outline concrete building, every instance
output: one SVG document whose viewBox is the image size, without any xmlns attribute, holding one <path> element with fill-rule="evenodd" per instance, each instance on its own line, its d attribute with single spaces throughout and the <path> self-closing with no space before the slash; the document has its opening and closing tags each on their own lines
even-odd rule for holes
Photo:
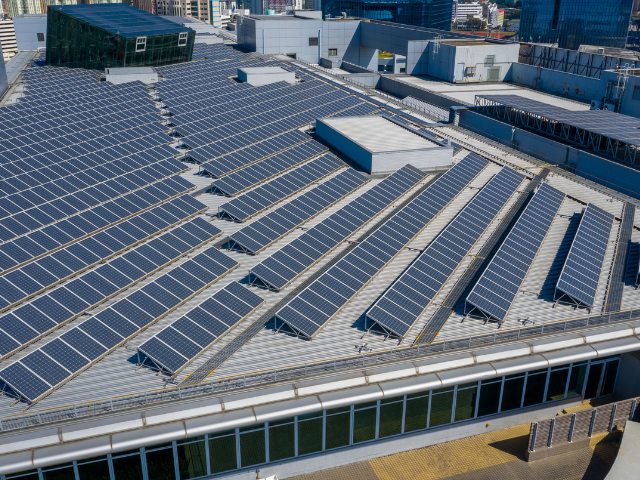
<svg viewBox="0 0 640 480">
<path fill-rule="evenodd" d="M 148 12 L 146 13 L 157 14 L 156 7 L 156 0 L 131 0 L 131 5 L 139 9 Z"/>
<path fill-rule="evenodd" d="M 0 43 L 3 48 L 3 61 L 6 62 L 18 51 L 15 29 L 13 20 L 9 18 L 0 18 Z"/>
<path fill-rule="evenodd" d="M 210 24 L 211 18 L 211 11 L 214 6 L 209 0 L 199 0 L 195 1 L 185 0 L 157 0 L 156 5 L 157 15 L 164 16 L 174 16 L 198 19 Z"/>
<path fill-rule="evenodd" d="M 18 50 L 35 50 L 46 47 L 47 25 L 47 14 L 23 14 L 13 19 L 14 26 Z"/>
<path fill-rule="evenodd" d="M 576 50 L 583 44 L 605 47 L 625 48 L 629 22 L 632 8 L 633 0 L 610 0 L 602 2 L 585 2 L 581 0 L 525 0 L 522 5 L 519 32 L 521 41 L 548 44 L 562 48 Z"/>
<path fill-rule="evenodd" d="M 478 2 L 474 2 L 462 3 L 459 2 L 457 5 L 456 14 L 456 19 L 460 22 L 465 22 L 468 18 L 472 18 L 483 19 L 483 3 Z"/>
<path fill-rule="evenodd" d="M 66 5 L 89 4 L 122 3 L 120 0 L 6 0 L 8 16 L 14 18 L 24 14 L 46 14 L 46 10 L 49 5 Z"/>
<path fill-rule="evenodd" d="M 100 81 L 93 70 L 44 67 L 36 52 L 22 51 L 9 63 L 11 96 L 27 91 L 13 106 L 0 103 L 0 154 L 5 182 L 0 189 L 0 480 L 173 479 L 225 478 L 292 477 L 501 429 L 531 423 L 526 456 L 534 461 L 619 430 L 636 411 L 640 388 L 639 189 L 639 118 L 622 113 L 635 104 L 639 64 L 619 57 L 501 41 L 389 23 L 250 15 L 238 27 L 243 44 L 197 42 L 216 35 L 215 27 L 190 18 L 208 34 L 196 35 L 192 61 L 154 68 L 161 80 L 154 83 Z M 377 74 L 377 50 L 406 57 L 406 72 Z M 286 72 L 288 81 L 238 82 L 238 69 L 250 76 Z M 595 217 L 601 229 L 589 240 L 598 253 L 585 259 L 580 248 Z M 599 403 L 596 411 L 574 412 L 586 399 Z M 592 105 L 599 95 L 612 107 Z M 589 262 L 588 274 L 573 266 Z"/>
</svg>

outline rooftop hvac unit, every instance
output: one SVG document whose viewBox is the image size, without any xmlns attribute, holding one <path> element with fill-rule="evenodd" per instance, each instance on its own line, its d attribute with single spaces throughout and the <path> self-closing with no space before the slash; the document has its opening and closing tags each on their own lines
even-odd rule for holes
<svg viewBox="0 0 640 480">
<path fill-rule="evenodd" d="M 601 109 L 602 102 L 598 100 L 592 100 L 591 102 L 590 109 L 593 110 L 597 110 Z"/>
<path fill-rule="evenodd" d="M 615 104 L 611 103 L 605 103 L 603 109 L 603 110 L 608 111 L 615 111 Z"/>
</svg>

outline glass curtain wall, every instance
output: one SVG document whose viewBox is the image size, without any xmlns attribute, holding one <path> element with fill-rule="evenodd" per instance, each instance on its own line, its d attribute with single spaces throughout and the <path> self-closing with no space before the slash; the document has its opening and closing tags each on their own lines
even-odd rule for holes
<svg viewBox="0 0 640 480">
<path fill-rule="evenodd" d="M 582 395 L 584 391 L 593 388 L 597 397 L 613 394 L 620 360 L 618 356 L 591 363 L 582 362 L 501 377 L 355 405 L 347 406 L 256 425 L 220 432 L 93 459 L 85 460 L 4 477 L 0 480 L 187 480 L 288 459 L 455 423 Z"/>
<path fill-rule="evenodd" d="M 195 40 L 195 31 L 188 32 L 186 45 L 180 45 L 179 33 L 175 33 L 143 37 L 146 41 L 143 47 L 137 46 L 137 38 L 125 38 L 100 28 L 50 7 L 47 12 L 47 36 L 46 59 L 47 65 L 103 70 L 112 67 L 159 66 L 190 61 Z"/>
<path fill-rule="evenodd" d="M 563 48 L 577 50 L 580 45 L 592 45 L 606 47 L 625 48 L 633 0 L 527 0 L 522 4 L 519 32 L 521 42 L 528 42 L 557 44 L 559 48 Z"/>
<path fill-rule="evenodd" d="M 349 16 L 416 26 L 450 31 L 453 0 L 328 0 L 322 2 L 323 17 L 341 17 L 343 11 Z"/>
</svg>

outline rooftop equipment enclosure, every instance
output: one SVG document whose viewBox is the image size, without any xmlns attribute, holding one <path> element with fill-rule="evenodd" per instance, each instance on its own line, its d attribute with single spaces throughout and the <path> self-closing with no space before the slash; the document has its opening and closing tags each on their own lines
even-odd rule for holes
<svg viewBox="0 0 640 480">
<path fill-rule="evenodd" d="M 392 172 L 409 163 L 420 170 L 430 171 L 448 169 L 452 164 L 453 148 L 446 146 L 442 146 L 430 141 L 425 138 L 379 116 L 325 118 L 316 120 L 316 134 L 325 142 L 348 157 L 370 174 L 379 174 Z"/>
<path fill-rule="evenodd" d="M 161 66 L 191 61 L 196 31 L 125 4 L 105 4 L 87 5 L 63 5 L 49 6 L 47 10 L 47 26 L 46 61 L 48 65 L 102 70 L 111 67 Z"/>
</svg>

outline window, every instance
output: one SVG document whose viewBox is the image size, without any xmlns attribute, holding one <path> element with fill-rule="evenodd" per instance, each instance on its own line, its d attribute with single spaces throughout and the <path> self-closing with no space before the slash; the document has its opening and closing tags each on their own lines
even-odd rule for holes
<svg viewBox="0 0 640 480">
<path fill-rule="evenodd" d="M 331 56 L 336 56 L 338 55 L 337 50 L 336 48 L 330 48 L 328 51 L 328 55 Z"/>
<path fill-rule="evenodd" d="M 304 455 L 320 451 L 322 450 L 323 436 L 323 412 L 318 412 L 309 414 L 298 416 L 298 455 Z"/>
<path fill-rule="evenodd" d="M 318 37 L 309 37 L 309 46 L 317 46 L 319 45 L 319 41 Z"/>
<path fill-rule="evenodd" d="M 640 102 L 640 86 L 635 86 L 633 91 L 632 98 L 635 100 L 639 100 Z"/>
<path fill-rule="evenodd" d="M 77 462 L 78 480 L 110 480 L 110 476 L 108 462 L 106 457 L 99 459 L 93 459 L 85 463 Z"/>
<path fill-rule="evenodd" d="M 239 429 L 240 435 L 240 453 L 241 467 L 245 467 L 260 464 L 266 462 L 265 441 L 265 433 L 264 424 L 261 424 L 253 426 L 245 427 Z"/>
<path fill-rule="evenodd" d="M 350 441 L 350 406 L 326 410 L 326 432 L 325 437 L 326 445 L 326 449 L 336 448 L 349 445 Z"/>
<path fill-rule="evenodd" d="M 188 33 L 186 32 L 182 32 L 184 33 L 179 33 L 178 47 L 179 46 L 186 46 L 187 44 Z"/>
<path fill-rule="evenodd" d="M 208 435 L 209 441 L 210 468 L 211 474 L 237 469 L 237 463 L 236 440 L 235 429 L 214 434 Z"/>
<path fill-rule="evenodd" d="M 295 456 L 295 432 L 294 417 L 269 423 L 269 461 L 275 461 L 290 458 Z"/>
<path fill-rule="evenodd" d="M 495 82 L 499 81 L 500 75 L 500 67 L 493 67 L 487 69 L 487 81 L 494 82 Z"/>
<path fill-rule="evenodd" d="M 146 45 L 147 37 L 138 37 L 136 40 L 136 52 L 144 52 L 146 49 Z"/>
<path fill-rule="evenodd" d="M 376 433 L 377 401 L 357 405 L 354 409 L 353 424 L 353 443 L 358 443 L 375 439 Z"/>
<path fill-rule="evenodd" d="M 177 456 L 180 475 L 180 480 L 187 480 L 207 475 L 206 456 L 206 448 L 204 435 L 183 441 L 177 442 Z"/>
<path fill-rule="evenodd" d="M 495 55 L 487 55 L 484 62 L 485 66 L 493 66 L 495 63 Z"/>
<path fill-rule="evenodd" d="M 37 38 L 38 42 L 44 42 L 45 40 L 44 33 L 37 33 Z"/>
<path fill-rule="evenodd" d="M 140 451 L 136 451 L 135 453 L 129 454 L 125 453 L 121 455 L 112 457 L 112 461 L 114 476 L 115 480 L 143 480 L 143 475 Z"/>
<path fill-rule="evenodd" d="M 400 434 L 402 429 L 403 405 L 403 396 L 386 399 L 380 401 L 379 438 Z"/>
</svg>

